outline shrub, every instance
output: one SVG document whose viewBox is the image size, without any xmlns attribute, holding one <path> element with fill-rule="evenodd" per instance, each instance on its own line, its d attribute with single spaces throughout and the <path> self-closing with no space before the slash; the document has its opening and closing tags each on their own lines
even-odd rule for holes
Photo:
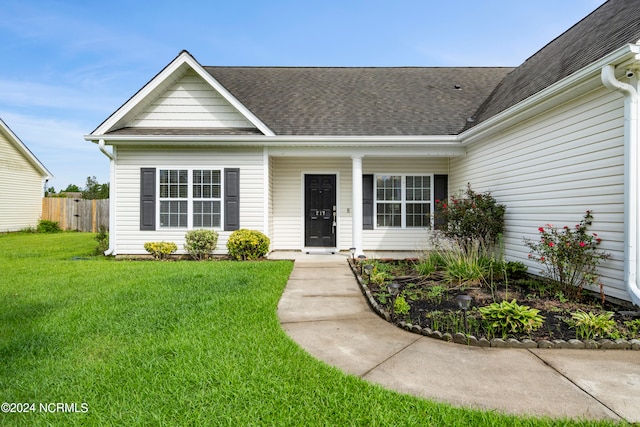
<svg viewBox="0 0 640 427">
<path fill-rule="evenodd" d="M 170 255 L 177 251 L 177 245 L 173 242 L 166 242 L 162 241 L 160 242 L 145 242 L 144 245 L 145 250 L 151 254 L 156 260 L 163 260 L 168 259 Z"/>
<path fill-rule="evenodd" d="M 510 334 L 527 334 L 537 329 L 543 324 L 544 320 L 542 316 L 538 314 L 539 310 L 530 308 L 529 306 L 517 304 L 516 299 L 511 302 L 503 301 L 500 303 L 493 303 L 488 306 L 479 308 L 482 318 L 489 322 L 489 328 L 501 334 L 504 340 Z"/>
<path fill-rule="evenodd" d="M 96 253 L 102 254 L 108 249 L 109 245 L 109 234 L 105 226 L 100 226 L 97 234 L 94 239 L 98 242 L 96 249 Z"/>
<path fill-rule="evenodd" d="M 218 239 L 218 234 L 215 230 L 200 229 L 192 230 L 186 233 L 184 248 L 194 260 L 207 260 L 215 250 Z"/>
<path fill-rule="evenodd" d="M 535 260 L 544 266 L 543 275 L 558 284 L 564 295 L 579 299 L 585 285 L 590 286 L 598 284 L 599 280 L 597 273 L 598 264 L 610 255 L 597 250 L 597 246 L 601 243 L 601 239 L 595 233 L 587 234 L 587 227 L 591 225 L 593 217 L 591 211 L 587 210 L 582 221 L 572 229 L 566 225 L 560 230 L 551 224 L 539 228 L 540 240 L 535 242 L 525 238 L 525 244 L 530 250 L 529 258 Z"/>
<path fill-rule="evenodd" d="M 270 241 L 268 237 L 259 231 L 244 229 L 240 229 L 233 232 L 230 236 L 227 243 L 227 247 L 230 257 L 237 260 L 256 260 L 266 255 L 269 250 Z"/>
<path fill-rule="evenodd" d="M 469 183 L 466 192 L 451 197 L 449 203 L 445 200 L 436 200 L 436 215 L 447 225 L 441 232 L 447 237 L 456 241 L 466 250 L 471 250 L 470 245 L 475 241 L 481 241 L 488 245 L 494 244 L 503 230 L 504 224 L 505 205 L 498 204 L 495 199 L 488 193 L 479 194 L 474 192 Z"/>
<path fill-rule="evenodd" d="M 609 336 L 610 333 L 614 331 L 616 324 L 615 320 L 612 319 L 614 313 L 610 312 L 595 314 L 592 312 L 586 312 L 579 310 L 571 314 L 571 319 L 568 323 L 576 329 L 576 336 L 580 339 L 584 339 L 586 340 Z"/>
<path fill-rule="evenodd" d="M 37 228 L 37 232 L 40 233 L 55 233 L 60 232 L 62 231 L 60 227 L 58 222 L 49 220 L 41 219 L 38 223 Z"/>
</svg>

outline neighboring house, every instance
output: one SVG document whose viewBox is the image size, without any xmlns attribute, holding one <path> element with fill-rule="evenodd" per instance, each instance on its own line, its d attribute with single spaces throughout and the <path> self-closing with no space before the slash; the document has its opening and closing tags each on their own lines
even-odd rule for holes
<svg viewBox="0 0 640 427">
<path fill-rule="evenodd" d="M 515 69 L 466 67 L 447 68 L 205 67 L 184 51 L 88 136 L 111 160 L 111 254 L 144 254 L 143 242 L 167 240 L 182 244 L 187 229 L 211 227 L 220 232 L 219 249 L 223 251 L 230 232 L 239 227 L 261 230 L 271 238 L 271 250 L 332 251 L 356 248 L 357 254 L 372 250 L 418 250 L 428 247 L 434 202 L 465 188 L 468 182 L 476 192 L 490 191 L 499 202 L 507 205 L 505 242 L 506 258 L 525 262 L 535 272 L 538 266 L 528 261 L 523 237 L 537 238 L 537 229 L 546 223 L 574 225 L 588 208 L 594 211 L 593 229 L 603 240 L 602 248 L 613 255 L 600 269 L 607 294 L 640 303 L 640 292 L 636 283 L 639 244 L 637 71 L 640 63 L 640 11 L 635 0 L 610 0 Z"/>
<path fill-rule="evenodd" d="M 41 216 L 45 182 L 51 178 L 51 174 L 45 167 L 17 136 L 13 132 L 0 118 L 0 232 L 16 231 L 30 227 L 36 227 Z"/>
</svg>

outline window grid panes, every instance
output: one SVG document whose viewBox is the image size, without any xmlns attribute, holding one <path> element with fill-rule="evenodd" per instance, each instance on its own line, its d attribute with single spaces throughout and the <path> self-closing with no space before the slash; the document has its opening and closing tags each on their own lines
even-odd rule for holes
<svg viewBox="0 0 640 427">
<path fill-rule="evenodd" d="M 428 175 L 378 175 L 375 180 L 376 186 L 375 190 L 376 198 L 376 227 L 387 227 L 404 228 L 419 227 L 423 228 L 431 226 L 430 216 L 432 211 L 431 190 L 432 177 Z"/>
<path fill-rule="evenodd" d="M 221 219 L 221 213 L 220 209 L 221 205 L 219 201 L 194 201 L 193 226 L 197 228 L 215 228 L 220 227 Z"/>
<path fill-rule="evenodd" d="M 187 227 L 188 216 L 187 207 L 187 201 L 160 201 L 160 226 L 172 228 L 179 227 Z"/>
<path fill-rule="evenodd" d="M 220 228 L 222 220 L 222 175 L 221 170 L 215 170 L 197 169 L 193 170 L 181 169 L 161 169 L 159 173 L 159 223 L 161 228 Z"/>
<path fill-rule="evenodd" d="M 431 176 L 406 176 L 406 227 L 426 227 L 430 226 L 430 222 L 431 204 L 429 203 L 431 198 Z M 427 203 L 408 203 L 410 202 L 429 202 Z"/>
<path fill-rule="evenodd" d="M 160 170 L 160 198 L 188 198 L 188 170 Z"/>
<path fill-rule="evenodd" d="M 221 174 L 219 170 L 193 170 L 193 198 L 220 198 L 221 190 Z"/>
</svg>

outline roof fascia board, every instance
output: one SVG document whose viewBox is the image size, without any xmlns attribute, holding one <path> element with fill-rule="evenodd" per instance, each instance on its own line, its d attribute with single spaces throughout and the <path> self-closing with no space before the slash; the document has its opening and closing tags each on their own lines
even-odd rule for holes
<svg viewBox="0 0 640 427">
<path fill-rule="evenodd" d="M 49 179 L 53 177 L 51 173 L 18 137 L 6 124 L 1 118 L 0 120 L 0 127 L 3 132 L 7 134 L 8 138 L 27 159 L 37 170 L 44 179 Z"/>
<path fill-rule="evenodd" d="M 461 139 L 456 135 L 396 136 L 377 135 L 373 136 L 318 136 L 274 135 L 270 136 L 256 135 L 237 136 L 225 135 L 217 136 L 209 135 L 101 135 L 90 134 L 84 136 L 84 140 L 96 142 L 100 139 L 104 140 L 107 145 L 146 145 L 150 144 L 161 145 L 174 145 L 189 142 L 197 142 L 203 145 L 221 143 L 235 144 L 242 143 L 249 143 L 253 145 L 270 146 L 293 146 L 317 144 L 321 145 L 332 146 L 339 144 L 347 146 L 352 145 L 401 145 L 405 144 L 414 145 L 432 145 L 436 144 L 459 145 Z"/>
<path fill-rule="evenodd" d="M 464 132 L 459 135 L 462 144 L 467 145 L 482 140 L 523 120 L 534 116 L 550 108 L 548 103 L 560 104 L 574 97 L 577 92 L 584 92 L 602 86 L 600 79 L 600 71 L 604 65 L 616 65 L 638 61 L 640 59 L 639 52 L 640 46 L 632 44 L 627 44 L 537 93 Z"/>
<path fill-rule="evenodd" d="M 410 137 L 391 139 L 387 137 L 344 137 L 338 138 L 318 137 L 308 138 L 290 137 L 229 137 L 179 136 L 159 139 L 151 137 L 134 137 L 118 136 L 116 140 L 110 140 L 104 139 L 105 143 L 115 146 L 148 147 L 250 147 L 269 148 L 270 155 L 287 157 L 288 156 L 341 157 L 359 154 L 368 156 L 401 157 L 405 156 L 418 157 L 457 157 L 466 155 L 466 148 L 459 143 L 456 137 L 434 137 L 428 140 L 423 137 Z M 86 135 L 85 139 L 92 140 L 92 135 Z"/>
<path fill-rule="evenodd" d="M 124 116 L 130 112 L 166 80 L 186 64 L 190 67 L 202 78 L 216 90 L 255 126 L 266 135 L 275 135 L 272 131 L 232 95 L 204 69 L 192 55 L 185 50 L 180 53 L 177 57 L 162 70 L 150 81 L 97 128 L 92 133 L 92 135 L 103 135 L 110 131 Z"/>
</svg>

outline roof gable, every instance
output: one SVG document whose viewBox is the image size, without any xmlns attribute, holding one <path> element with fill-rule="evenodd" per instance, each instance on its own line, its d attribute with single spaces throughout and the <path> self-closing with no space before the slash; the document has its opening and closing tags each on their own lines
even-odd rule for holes
<svg viewBox="0 0 640 427">
<path fill-rule="evenodd" d="M 17 152 L 21 154 L 34 168 L 44 179 L 51 179 L 53 176 L 47 169 L 28 148 L 6 124 L 1 118 L 0 120 L 0 136 L 4 136 L 8 143 L 15 148 Z"/>
<path fill-rule="evenodd" d="M 248 120 L 226 99 L 193 70 L 189 68 L 176 82 L 154 99 L 147 103 L 145 107 L 126 126 L 133 127 L 162 128 L 255 128 L 255 126 Z"/>
<path fill-rule="evenodd" d="M 177 57 L 97 128 L 92 135 L 103 135 L 126 128 L 168 128 L 220 129 L 223 133 L 226 128 L 257 129 L 262 133 L 268 135 L 274 134 L 260 120 L 208 73 L 202 67 L 187 51 L 182 51 Z"/>
<path fill-rule="evenodd" d="M 610 0 L 545 46 L 504 78 L 475 114 L 475 121 L 469 126 L 473 126 L 505 110 L 585 67 L 624 45 L 637 42 L 640 38 L 640 8 L 637 0 Z"/>
</svg>

